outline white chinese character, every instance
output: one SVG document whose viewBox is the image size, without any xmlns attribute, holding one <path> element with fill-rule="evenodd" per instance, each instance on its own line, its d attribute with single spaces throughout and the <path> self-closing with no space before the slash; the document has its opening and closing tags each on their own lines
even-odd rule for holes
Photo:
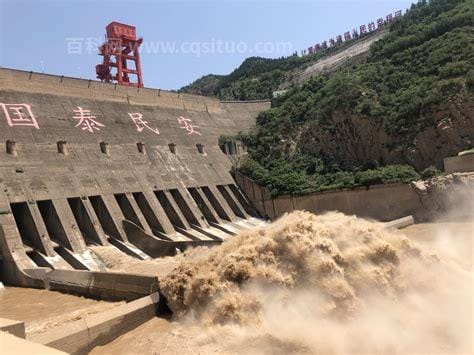
<svg viewBox="0 0 474 355">
<path fill-rule="evenodd" d="M 67 54 L 82 54 L 82 49 L 83 41 L 84 39 L 82 37 L 78 38 L 67 37 L 66 39 L 67 45 Z"/>
<path fill-rule="evenodd" d="M 81 107 L 77 106 L 77 110 L 72 110 L 76 113 L 75 114 L 73 118 L 79 120 L 78 124 L 74 127 L 82 126 L 81 130 L 88 131 L 94 134 L 94 130 L 100 131 L 100 127 L 104 127 L 104 125 L 95 120 L 97 116 L 92 116 L 90 110 L 86 110 Z"/>
<path fill-rule="evenodd" d="M 131 119 L 132 119 L 136 126 L 138 132 L 141 132 L 146 128 L 156 134 L 160 134 L 158 129 L 156 128 L 154 129 L 149 126 L 148 127 L 148 122 L 143 119 L 143 115 L 140 113 L 128 113 Z"/>
<path fill-rule="evenodd" d="M 87 54 L 91 54 L 93 52 L 97 52 L 100 45 L 101 39 L 100 37 L 86 37 L 85 40 L 85 50 Z"/>
<path fill-rule="evenodd" d="M 180 116 L 180 117 L 177 118 L 178 123 L 182 126 L 180 126 L 181 129 L 185 129 L 188 133 L 188 135 L 194 134 L 192 133 L 202 136 L 200 135 L 202 134 L 194 129 L 199 128 L 198 126 L 194 126 L 191 119 Z"/>
<path fill-rule="evenodd" d="M 17 126 L 30 126 L 39 129 L 38 123 L 31 110 L 31 106 L 27 104 L 6 104 L 0 103 L 0 105 L 3 109 L 7 122 L 10 127 Z"/>
</svg>

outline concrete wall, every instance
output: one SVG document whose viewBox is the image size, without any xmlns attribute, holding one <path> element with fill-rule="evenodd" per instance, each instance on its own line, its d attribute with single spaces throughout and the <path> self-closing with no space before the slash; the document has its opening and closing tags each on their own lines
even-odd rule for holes
<svg viewBox="0 0 474 355">
<path fill-rule="evenodd" d="M 446 173 L 463 172 L 470 172 L 474 171 L 474 154 L 466 154 L 458 156 L 452 157 L 448 157 L 444 159 L 444 170 Z"/>
<path fill-rule="evenodd" d="M 156 189 L 168 189 L 177 186 L 194 186 L 232 182 L 229 173 L 230 163 L 218 146 L 218 139 L 220 135 L 246 131 L 254 125 L 256 114 L 270 106 L 268 101 L 221 103 L 214 99 L 198 96 L 179 94 L 150 89 L 137 89 L 84 80 L 10 70 L 0 69 L 0 104 L 28 104 L 36 120 L 38 128 L 22 125 L 9 126 L 5 110 L 15 120 L 15 113 L 10 106 L 0 107 L 0 143 L 3 147 L 0 151 L 0 186 L 10 201 L 36 200 L 64 196 L 90 195 L 94 192 L 140 191 L 146 186 Z M 92 132 L 76 127 L 80 120 L 74 118 L 78 106 L 87 109 L 102 126 Z M 148 127 L 141 125 L 138 130 L 128 113 L 141 113 Z M 177 120 L 181 117 L 190 119 L 196 133 L 189 134 Z M 7 154 L 5 146 L 8 140 L 15 142 L 16 155 Z M 68 155 L 58 153 L 57 143 L 65 140 Z M 101 153 L 100 142 L 108 143 L 109 155 Z M 145 153 L 138 152 L 137 143 L 144 143 Z M 171 153 L 169 147 L 172 142 L 176 145 L 176 154 Z M 203 154 L 198 152 L 196 144 L 203 144 Z"/>
<path fill-rule="evenodd" d="M 31 342 L 20 337 L 4 332 L 0 331 L 0 349 L 5 351 L 10 354 L 30 354 L 53 355 L 63 355 L 67 354 L 67 353 L 42 345 L 37 343 Z"/>
<path fill-rule="evenodd" d="M 0 242 L 5 281 L 19 285 L 33 287 L 43 287 L 52 270 L 64 270 L 65 282 L 73 270 L 105 271 L 105 265 L 88 249 L 88 245 L 114 245 L 124 253 L 141 259 L 174 253 L 192 245 L 212 245 L 226 239 L 221 229 L 209 223 L 230 224 L 251 217 L 240 204 L 234 190 L 227 189 L 234 181 L 229 173 L 231 162 L 218 146 L 218 137 L 249 130 L 254 124 L 257 114 L 271 105 L 268 101 L 239 102 L 220 102 L 216 99 L 144 88 L 139 89 L 85 80 L 6 69 L 0 69 L 0 147 L 0 215 Z M 217 208 L 226 219 L 208 219 L 218 214 Z M 79 290 L 87 289 L 87 285 L 76 285 Z M 120 287 L 113 286 L 116 293 Z"/>
<path fill-rule="evenodd" d="M 106 344 L 116 338 L 152 318 L 156 315 L 159 299 L 158 292 L 137 300 L 101 313 L 89 315 L 84 318 L 61 327 L 57 327 L 42 333 L 35 334 L 34 337 L 28 337 L 29 340 L 55 348 L 73 354 L 86 353 L 94 347 Z"/>
<path fill-rule="evenodd" d="M 17 337 L 24 338 L 25 338 L 25 322 L 21 321 L 14 320 L 2 318 L 0 318 L 0 333 L 2 332 L 6 332 L 11 334 Z"/>
<path fill-rule="evenodd" d="M 284 196 L 272 198 L 268 189 L 259 185 L 250 179 L 237 172 L 235 176 L 237 183 L 241 189 L 254 204 L 262 216 L 275 219 L 287 212 L 295 210 L 306 210 L 317 214 L 329 211 L 337 211 L 382 221 L 388 221 L 410 215 L 416 215 L 422 209 L 422 205 L 417 194 L 409 184 L 399 184 L 375 185 L 368 188 L 364 187 L 352 189 L 310 194 L 305 196 Z"/>
</svg>

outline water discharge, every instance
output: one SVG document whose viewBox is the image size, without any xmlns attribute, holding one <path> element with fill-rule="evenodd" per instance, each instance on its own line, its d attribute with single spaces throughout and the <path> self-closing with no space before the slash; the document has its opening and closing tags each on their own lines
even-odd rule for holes
<svg viewBox="0 0 474 355">
<path fill-rule="evenodd" d="M 200 250 L 181 256 L 177 267 L 161 280 L 161 287 L 174 313 L 173 321 L 154 320 L 106 346 L 95 351 L 166 353 L 250 353 L 254 354 L 303 353 L 319 354 L 374 353 L 404 354 L 409 353 L 472 353 L 473 309 L 472 223 L 468 223 L 452 236 L 447 227 L 442 231 L 432 229 L 432 237 L 423 237 L 419 244 L 401 232 L 386 230 L 382 224 L 336 213 L 317 216 L 307 212 L 296 211 L 285 216 L 264 228 L 246 232 L 204 253 Z M 126 337 L 127 349 L 121 348 Z"/>
</svg>

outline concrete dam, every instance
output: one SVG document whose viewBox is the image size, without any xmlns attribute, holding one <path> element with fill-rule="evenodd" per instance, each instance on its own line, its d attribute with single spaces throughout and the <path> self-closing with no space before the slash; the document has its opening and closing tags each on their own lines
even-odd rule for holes
<svg viewBox="0 0 474 355">
<path fill-rule="evenodd" d="M 2 261 L 2 281 L 14 285 L 64 291 L 102 299 L 130 300 L 149 295 L 158 290 L 157 278 L 123 273 L 107 273 L 105 266 L 88 246 L 113 246 L 128 256 L 143 260 L 171 255 L 190 246 L 214 245 L 241 231 L 263 223 L 252 206 L 236 185 L 230 173 L 231 162 L 218 146 L 218 136 L 236 134 L 253 126 L 258 113 L 270 107 L 269 101 L 241 102 L 223 102 L 210 98 L 145 88 L 135 88 L 87 80 L 0 68 L 0 136 L 5 148 L 1 151 L 0 180 L 0 241 Z"/>
<path fill-rule="evenodd" d="M 272 352 L 281 352 L 281 343 L 296 352 L 323 347 L 293 348 L 279 338 L 282 328 L 295 314 L 317 315 L 294 329 L 303 342 L 311 338 L 318 321 L 336 319 L 318 311 L 320 294 L 342 299 L 335 309 L 349 315 L 342 306 L 363 301 L 364 292 L 349 292 L 357 283 L 391 296 L 400 279 L 414 289 L 410 283 L 426 270 L 438 275 L 436 265 L 421 256 L 428 245 L 436 245 L 430 238 L 440 229 L 447 238 L 442 248 L 457 239 L 465 255 L 459 260 L 472 261 L 472 155 L 449 158 L 449 174 L 409 184 L 382 185 L 303 196 L 271 197 L 270 191 L 238 173 L 231 175 L 232 165 L 241 147 L 236 139 L 219 147 L 219 137 L 250 131 L 258 114 L 271 107 L 269 101 L 223 102 L 207 97 L 0 68 L 0 136 L 3 146 L 0 156 L 0 353 L 70 354 L 191 353 L 255 353 L 256 340 Z M 335 338 L 338 346 L 347 333 L 346 319 L 322 338 Z M 412 223 L 435 220 L 434 216 L 443 211 L 457 212 L 447 223 Z M 399 323 L 399 308 L 393 307 L 397 326 L 388 333 L 397 334 L 406 330 L 406 323 Z M 465 274 L 461 272 L 439 282 L 458 293 L 456 284 L 448 283 Z M 242 319 L 250 323 L 239 323 L 237 332 L 228 332 L 227 321 Z M 431 302 L 417 310 L 423 320 L 431 313 Z M 400 265 L 417 265 L 406 279 Z M 454 312 L 446 324 L 458 324 L 463 317 Z M 386 298 L 376 313 L 387 315 Z M 362 324 L 364 337 L 373 329 L 371 324 Z M 278 327 L 272 330 L 261 326 L 262 321 Z M 301 300 L 301 290 L 315 298 Z M 420 247 L 412 247 L 411 240 L 420 241 Z M 262 216 L 275 220 L 267 225 Z M 408 227 L 401 233 L 393 229 Z M 471 301 L 471 293 L 462 296 Z M 262 295 L 252 285 L 265 291 Z"/>
<path fill-rule="evenodd" d="M 390 296 L 400 280 L 414 291 L 418 284 L 410 285 L 410 280 L 429 279 L 422 272 L 444 275 L 431 258 L 419 257 L 432 248 L 443 258 L 453 257 L 444 248 L 457 240 L 461 251 L 458 266 L 472 270 L 472 156 L 468 154 L 446 159 L 449 174 L 414 183 L 373 186 L 297 197 L 285 195 L 272 200 L 270 192 L 240 174 L 230 175 L 233 160 L 239 149 L 237 140 L 220 147 L 218 137 L 250 130 L 258 114 L 271 106 L 269 101 L 223 102 L 206 97 L 0 68 L 0 133 L 4 146 L 0 153 L 0 347 L 6 353 L 76 354 L 185 353 L 255 353 L 255 336 L 265 349 L 280 347 L 281 326 L 305 309 L 294 339 L 311 340 L 314 327 L 323 319 L 334 321 L 328 314 L 318 312 L 319 293 L 342 298 L 335 306 L 344 314 L 351 314 L 339 307 L 363 301 L 364 293 L 341 292 L 340 285 L 360 284 Z M 468 305 L 473 296 L 451 281 L 465 276 L 462 268 L 439 282 L 463 297 L 450 302 Z M 400 323 L 400 307 L 386 308 L 389 299 L 383 298 L 377 314 L 394 314 L 397 325 L 388 332 L 397 335 L 406 330 L 406 323 Z M 330 328 L 326 338 L 334 337 L 338 347 L 347 332 L 347 321 Z M 237 332 L 223 331 L 219 322 L 244 319 Z M 441 212 L 455 213 L 443 223 L 412 223 L 434 220 Z M 449 312 L 445 325 L 458 324 L 463 315 Z M 429 301 L 418 310 L 420 319 L 433 312 Z M 442 289 L 417 295 L 447 299 Z M 364 336 L 373 329 L 372 324 L 357 323 L 357 330 L 362 326 Z M 316 298 L 299 300 L 301 289 Z M 409 265 L 414 274 L 405 278 L 403 265 Z M 274 330 L 259 326 L 261 321 L 278 326 Z M 276 221 L 266 225 L 261 216 L 269 216 Z M 263 295 L 248 285 L 262 286 Z M 401 317 L 412 321 L 413 310 Z M 309 349 L 320 349 L 319 344 L 308 343 Z M 328 264 L 341 271 L 329 272 Z M 306 321 L 307 314 L 318 315 Z M 400 233 L 393 229 L 407 227 Z M 439 342 L 436 336 L 429 343 Z"/>
</svg>

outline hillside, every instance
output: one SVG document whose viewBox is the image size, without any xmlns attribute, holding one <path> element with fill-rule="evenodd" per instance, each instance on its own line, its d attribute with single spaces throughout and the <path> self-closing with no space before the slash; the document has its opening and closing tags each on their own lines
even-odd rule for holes
<svg viewBox="0 0 474 355">
<path fill-rule="evenodd" d="M 369 36 L 365 36 L 359 40 L 325 57 L 321 58 L 315 62 L 303 68 L 298 68 L 292 71 L 286 76 L 287 80 L 280 85 L 280 88 L 286 88 L 294 84 L 301 84 L 312 77 L 326 73 L 330 73 L 345 66 L 353 65 L 359 62 L 363 62 L 367 57 L 370 52 L 370 46 L 375 42 L 382 38 L 387 34 L 387 30 L 380 30 Z"/>
<path fill-rule="evenodd" d="M 375 183 L 409 180 L 418 177 L 420 173 L 429 174 L 436 171 L 432 166 L 442 169 L 442 159 L 474 145 L 474 0 L 434 0 L 413 5 L 409 12 L 391 25 L 389 34 L 372 46 L 366 62 L 340 70 L 330 75 L 317 76 L 289 90 L 286 95 L 274 100 L 272 108 L 259 116 L 256 129 L 247 138 L 251 158 L 242 165 L 241 170 L 250 177 L 271 188 L 274 194 L 302 194 L 307 192 Z"/>
<path fill-rule="evenodd" d="M 315 74 L 334 70 L 347 63 L 347 60 L 353 57 L 362 55 L 368 51 L 368 47 L 376 40 L 382 37 L 386 31 L 382 30 L 365 34 L 356 39 L 341 43 L 320 52 L 302 57 L 295 55 L 275 59 L 256 57 L 247 58 L 238 68 L 228 75 L 216 75 L 212 74 L 206 75 L 179 90 L 181 92 L 200 94 L 208 96 L 216 96 L 223 100 L 250 100 L 271 99 L 274 91 L 290 86 L 296 83 L 300 83 Z"/>
<path fill-rule="evenodd" d="M 179 90 L 181 92 L 185 92 L 191 94 L 195 94 L 207 96 L 214 96 L 216 91 L 217 86 L 224 76 L 220 75 L 210 74 L 204 76 L 192 83 L 184 87 Z"/>
</svg>

